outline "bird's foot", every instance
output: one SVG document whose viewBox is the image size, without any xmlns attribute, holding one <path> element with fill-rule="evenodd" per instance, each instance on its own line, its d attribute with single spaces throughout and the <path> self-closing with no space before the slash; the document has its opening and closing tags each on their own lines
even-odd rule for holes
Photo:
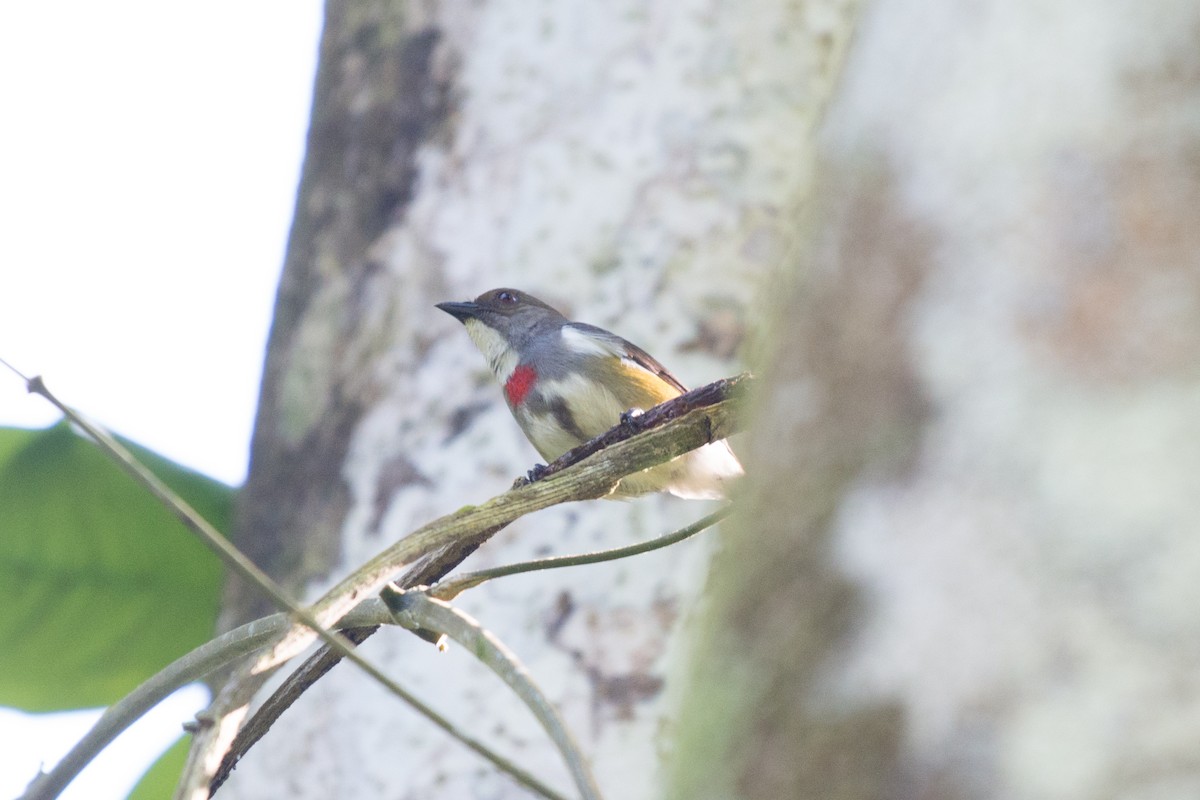
<svg viewBox="0 0 1200 800">
<path fill-rule="evenodd" d="M 547 471 L 547 465 L 538 463 L 534 465 L 527 473 L 525 477 L 520 477 L 515 480 L 512 488 L 516 489 L 525 486 L 542 479 Z"/>
</svg>

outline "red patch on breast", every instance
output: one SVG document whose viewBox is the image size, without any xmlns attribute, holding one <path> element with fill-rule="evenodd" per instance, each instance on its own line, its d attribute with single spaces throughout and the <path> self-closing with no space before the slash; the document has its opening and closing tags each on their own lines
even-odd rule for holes
<svg viewBox="0 0 1200 800">
<path fill-rule="evenodd" d="M 536 381 L 536 370 L 530 365 L 518 365 L 507 380 L 504 386 L 505 395 L 510 406 L 518 406 L 523 402 Z"/>
</svg>

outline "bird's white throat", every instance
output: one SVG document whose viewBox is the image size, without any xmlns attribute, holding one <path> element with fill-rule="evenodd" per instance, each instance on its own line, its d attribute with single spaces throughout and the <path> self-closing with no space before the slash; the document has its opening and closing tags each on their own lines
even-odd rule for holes
<svg viewBox="0 0 1200 800">
<path fill-rule="evenodd" d="M 484 323 L 474 318 L 465 320 L 465 328 L 471 339 L 484 356 L 497 380 L 503 385 L 512 374 L 518 363 L 519 356 L 502 335 Z"/>
</svg>

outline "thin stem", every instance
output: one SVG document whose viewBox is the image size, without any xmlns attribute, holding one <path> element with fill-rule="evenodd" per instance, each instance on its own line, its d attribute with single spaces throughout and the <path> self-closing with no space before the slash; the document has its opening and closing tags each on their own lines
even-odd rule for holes
<svg viewBox="0 0 1200 800">
<path fill-rule="evenodd" d="M 9 362 L 2 358 L 0 358 L 0 365 L 2 365 L 20 377 L 22 381 L 26 383 L 27 389 L 31 381 L 32 380 Z"/>
<path fill-rule="evenodd" d="M 225 562 L 238 575 L 259 587 L 278 607 L 290 613 L 336 648 L 338 640 L 335 635 L 323 627 L 306 609 L 289 597 L 285 590 L 242 553 L 185 501 L 142 464 L 106 431 L 90 422 L 51 393 L 39 375 L 27 380 L 28 391 L 42 396 L 58 409 L 72 422 L 82 430 L 137 483 L 158 500 Z"/>
<path fill-rule="evenodd" d="M 697 534 L 727 517 L 733 508 L 730 504 L 679 530 L 647 541 L 628 546 L 582 554 L 546 558 L 490 568 L 469 573 L 440 582 L 427 591 L 429 595 L 443 601 L 452 599 L 465 590 L 476 587 L 489 580 L 500 577 L 540 570 L 551 569 L 598 563 L 634 556 L 671 545 Z"/>
</svg>

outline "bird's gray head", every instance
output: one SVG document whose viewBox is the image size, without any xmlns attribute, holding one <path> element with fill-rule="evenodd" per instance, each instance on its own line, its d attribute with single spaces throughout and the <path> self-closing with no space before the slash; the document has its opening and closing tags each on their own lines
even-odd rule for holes
<svg viewBox="0 0 1200 800">
<path fill-rule="evenodd" d="M 520 290 L 509 288 L 499 288 L 485 292 L 472 301 L 438 303 L 437 307 L 464 323 L 471 338 L 487 359 L 493 371 L 503 382 L 523 353 L 527 352 L 539 335 L 546 339 L 545 334 L 555 331 L 568 322 L 565 317 L 546 303 Z"/>
</svg>

